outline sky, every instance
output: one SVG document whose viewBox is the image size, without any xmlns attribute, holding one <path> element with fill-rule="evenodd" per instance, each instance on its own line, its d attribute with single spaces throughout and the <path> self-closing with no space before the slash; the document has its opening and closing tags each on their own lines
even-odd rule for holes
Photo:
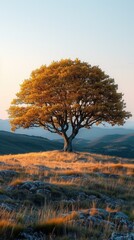
<svg viewBox="0 0 134 240">
<path fill-rule="evenodd" d="M 91 64 L 99 66 L 103 70 L 111 77 L 115 79 L 115 81 L 118 85 L 118 91 L 124 93 L 124 100 L 127 106 L 126 110 L 131 112 L 133 116 L 130 120 L 134 121 L 134 34 L 134 0 L 0 0 L 0 96 L 1 100 L 0 115 L 0 119 L 8 119 L 7 111 L 13 98 L 20 88 L 20 84 L 26 79 L 28 79 L 32 71 L 42 65 L 48 65 L 54 60 L 56 61 L 65 58 L 69 58 L 73 59 L 78 58 Z"/>
</svg>

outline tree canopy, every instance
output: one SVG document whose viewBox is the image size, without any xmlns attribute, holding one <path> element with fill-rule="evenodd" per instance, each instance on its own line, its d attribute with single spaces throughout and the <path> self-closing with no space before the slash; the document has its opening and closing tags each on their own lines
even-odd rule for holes
<svg viewBox="0 0 134 240">
<path fill-rule="evenodd" d="M 123 94 L 118 92 L 118 87 L 115 83 L 114 80 L 107 75 L 97 66 L 92 66 L 86 62 L 82 62 L 78 59 L 74 60 L 67 59 L 53 62 L 48 66 L 44 65 L 38 69 L 33 71 L 29 79 L 24 80 L 20 87 L 20 91 L 16 94 L 16 98 L 13 100 L 9 109 L 9 113 L 11 121 L 12 131 L 20 127 L 26 128 L 33 127 L 42 127 L 50 132 L 60 134 L 64 139 L 64 151 L 72 151 L 72 141 L 78 133 L 80 129 L 84 127 L 90 129 L 93 124 L 99 124 L 105 122 L 107 122 L 112 125 L 123 125 L 126 120 L 131 116 L 130 112 L 125 111 L 126 104 L 124 103 Z"/>
</svg>

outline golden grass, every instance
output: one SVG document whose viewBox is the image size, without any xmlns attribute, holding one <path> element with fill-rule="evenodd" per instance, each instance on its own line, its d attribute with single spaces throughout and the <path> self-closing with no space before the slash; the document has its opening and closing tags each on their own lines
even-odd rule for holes
<svg viewBox="0 0 134 240">
<path fill-rule="evenodd" d="M 21 231 L 23 230 L 23 226 L 19 224 L 13 223 L 11 223 L 10 219 L 9 221 L 7 220 L 0 220 L 0 238 L 1 236 L 3 240 L 8 239 L 12 240 L 15 239 L 16 239 L 16 238 Z"/>
<path fill-rule="evenodd" d="M 128 163 L 124 160 L 124 162 L 120 163 L 120 158 L 117 158 L 118 162 L 119 163 L 114 163 L 115 157 L 106 156 L 87 153 L 69 153 L 57 151 L 48 151 L 50 152 L 35 153 L 12 155 L 10 155 L 0 156 L 0 161 L 2 161 L 8 164 L 12 164 L 18 171 L 23 170 L 24 170 L 25 167 L 25 173 L 30 174 L 41 174 L 47 176 L 49 175 L 51 171 L 55 171 L 56 168 L 56 174 L 72 175 L 95 172 L 99 171 L 100 172 L 116 174 L 123 175 L 124 173 L 127 175 L 133 175 L 134 171 L 134 164 Z M 40 171 L 40 170 L 37 165 L 42 165 L 47 167 L 51 169 L 50 171 L 48 170 Z M 16 162 L 16 161 L 21 166 L 17 167 Z M 7 169 L 9 167 L 7 166 L 3 166 L 3 168 Z M 30 168 L 28 167 L 31 166 Z"/>
<path fill-rule="evenodd" d="M 46 224 L 55 224 L 56 225 L 66 223 L 71 220 L 76 218 L 78 214 L 76 214 L 78 213 L 74 211 L 70 214 L 68 214 L 64 216 L 54 217 L 56 218 L 51 218 L 46 221 L 43 222 Z"/>
<path fill-rule="evenodd" d="M 91 208 L 90 211 L 90 215 L 93 216 L 97 214 L 98 212 L 99 211 L 95 208 Z"/>
<path fill-rule="evenodd" d="M 107 212 L 111 213 L 115 213 L 120 210 L 118 209 L 113 209 L 108 206 L 107 205 L 106 210 Z"/>
<path fill-rule="evenodd" d="M 40 180 L 51 184 L 51 193 L 56 195 L 60 191 L 63 193 L 67 194 L 68 199 L 71 199 L 75 193 L 85 192 L 85 194 L 99 196 L 99 194 L 105 194 L 111 197 L 122 198 L 128 201 L 130 200 L 129 205 L 124 206 L 123 209 L 132 219 L 134 213 L 132 209 L 133 183 L 133 179 L 134 169 L 133 160 L 117 158 L 113 157 L 87 153 L 86 152 L 78 153 L 66 153 L 58 151 L 51 151 L 47 152 L 0 156 L 0 162 L 4 162 L 6 165 L 1 165 L 1 169 L 11 169 L 16 170 L 19 174 L 18 176 L 8 180 L 8 185 L 13 186 L 19 185 L 25 181 L 29 181 Z M 50 233 L 58 226 L 60 226 L 58 231 L 60 232 L 62 228 L 74 219 L 77 218 L 77 212 L 73 211 L 70 215 L 70 210 L 67 205 L 58 202 L 55 208 L 52 203 L 48 203 L 41 208 L 36 207 L 33 205 L 23 205 L 21 210 L 17 212 L 8 212 L 1 209 L 0 224 L 0 229 L 10 229 L 10 234 L 16 226 L 16 229 L 22 225 L 26 227 L 33 224 L 39 229 L 45 229 L 46 232 Z M 86 211 L 90 206 L 90 213 L 92 216 L 96 214 L 98 206 L 96 206 L 96 201 L 89 204 L 88 200 L 82 203 L 78 201 L 78 206 L 71 206 L 71 210 L 79 210 Z M 104 178 L 101 174 L 103 173 L 111 175 L 112 173 L 119 176 L 116 178 Z M 118 208 L 114 209 L 110 208 L 109 206 L 103 205 L 103 208 L 109 212 L 115 212 L 119 210 Z M 1 186 L 0 193 L 3 194 L 5 183 L 1 182 Z M 91 234 L 95 234 L 95 229 L 90 229 Z M 24 200 L 33 202 L 30 198 L 26 199 Z M 106 226 L 105 232 L 109 231 Z M 31 220 L 27 217 L 31 215 Z"/>
<path fill-rule="evenodd" d="M 17 225 L 15 223 L 11 223 L 11 222 L 12 221 L 3 219 L 1 220 L 0 221 L 0 227 L 1 231 L 3 229 L 9 228 L 7 227 L 11 226 L 9 227 L 13 228 Z"/>
<path fill-rule="evenodd" d="M 13 179 L 10 183 L 9 185 L 11 186 L 15 186 L 20 184 L 24 182 L 25 180 L 29 180 L 27 179 L 15 178 L 17 179 Z"/>
</svg>

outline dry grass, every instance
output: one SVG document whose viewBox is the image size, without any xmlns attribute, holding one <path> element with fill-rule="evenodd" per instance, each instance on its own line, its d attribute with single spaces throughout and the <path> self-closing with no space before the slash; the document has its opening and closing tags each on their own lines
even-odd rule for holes
<svg viewBox="0 0 134 240">
<path fill-rule="evenodd" d="M 0 236 L 2 236 L 2 239 L 5 240 L 9 239 L 12 240 L 16 238 L 23 229 L 23 226 L 19 224 L 13 223 L 11 223 L 10 219 L 9 221 L 7 220 L 1 220 L 0 223 Z"/>
<path fill-rule="evenodd" d="M 74 211 L 70 214 L 68 214 L 64 216 L 54 217 L 56 218 L 51 218 L 44 222 L 46 224 L 56 224 L 54 225 L 66 223 L 71 220 L 76 218 L 77 216 L 77 212 Z"/>
<path fill-rule="evenodd" d="M 16 196 L 15 200 L 11 199 L 6 201 L 8 203 L 13 202 L 21 205 L 18 211 L 7 211 L 1 209 L 0 224 L 0 235 L 4 232 L 9 232 L 11 237 L 17 235 L 21 228 L 25 228 L 29 225 L 33 225 L 36 229 L 40 230 L 45 229 L 46 232 L 51 233 L 57 228 L 58 233 L 64 228 L 63 235 L 69 228 L 71 232 L 71 227 L 67 224 L 77 217 L 77 211 L 73 211 L 70 215 L 70 210 L 85 210 L 90 207 L 91 209 L 90 213 L 93 217 L 97 212 L 97 208 L 102 207 L 110 213 L 118 211 L 123 211 L 129 215 L 130 219 L 132 219 L 134 215 L 133 208 L 133 180 L 134 170 L 133 159 L 129 160 L 120 158 L 87 153 L 86 152 L 80 153 L 66 153 L 58 151 L 50 151 L 52 152 L 47 152 L 23 154 L 14 155 L 0 156 L 0 162 L 5 163 L 0 165 L 1 170 L 14 170 L 18 172 L 18 176 L 9 179 L 6 181 L 0 178 L 0 195 L 5 193 L 6 186 L 17 186 L 25 181 L 29 181 L 41 180 L 42 182 L 50 184 L 52 197 L 58 197 L 58 201 L 44 202 L 44 206 L 34 206 L 35 200 L 42 201 L 42 195 L 40 194 L 33 196 L 27 197 L 27 191 L 25 194 L 24 199 L 21 203 L 17 198 L 17 194 L 15 191 Z M 122 207 L 111 208 L 103 203 L 99 204 L 93 201 L 91 205 L 87 200 L 81 200 L 78 196 L 79 192 L 83 192 L 88 195 L 94 195 L 99 198 L 101 194 L 107 195 L 113 198 L 120 198 L 126 201 Z M 89 239 L 86 234 L 92 237 L 91 239 L 99 239 L 100 228 L 94 229 L 91 225 L 89 230 L 85 230 L 77 228 L 76 232 L 82 231 L 83 237 L 81 238 L 81 233 L 78 239 Z M 103 226 L 103 239 L 107 240 L 111 230 L 107 226 Z M 61 201 L 66 195 L 66 199 L 76 199 L 76 203 L 66 204 Z M 73 234 L 73 239 L 77 239 Z"/>
<path fill-rule="evenodd" d="M 87 153 L 68 153 L 57 151 L 49 151 L 51 152 L 34 153 L 24 154 L 0 156 L 0 161 L 10 165 L 8 166 L 2 166 L 3 169 L 11 168 L 11 166 L 19 170 L 24 170 L 25 167 L 25 172 L 33 174 L 33 172 L 38 174 L 41 172 L 38 167 L 37 165 L 42 165 L 51 169 L 52 170 L 57 170 L 57 173 L 66 174 L 68 175 L 85 173 L 92 172 L 98 170 L 99 172 L 103 172 L 122 175 L 125 173 L 127 176 L 127 170 L 129 173 L 134 173 L 134 169 L 133 160 L 131 160 L 116 158 L 116 162 L 114 157 L 112 157 Z M 48 175 L 51 172 L 45 169 L 44 174 L 47 172 Z M 119 162 L 122 161 L 122 163 Z M 130 163 L 125 163 L 128 162 Z M 28 167 L 30 166 L 31 168 Z"/>
<path fill-rule="evenodd" d="M 13 179 L 10 183 L 9 185 L 11 186 L 15 186 L 20 184 L 24 182 L 25 180 L 29 180 L 27 179 L 15 178 L 17 179 Z"/>
</svg>

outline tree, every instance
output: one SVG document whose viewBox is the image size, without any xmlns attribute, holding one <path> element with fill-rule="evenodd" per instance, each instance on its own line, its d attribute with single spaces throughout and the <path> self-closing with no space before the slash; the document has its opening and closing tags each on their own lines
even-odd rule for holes
<svg viewBox="0 0 134 240">
<path fill-rule="evenodd" d="M 114 83 L 114 79 L 112 79 L 107 75 L 97 66 L 92 66 L 85 62 L 82 62 L 77 59 L 73 61 L 69 59 L 65 59 L 58 62 L 53 62 L 48 66 L 45 65 L 32 72 L 30 78 L 25 80 L 21 85 L 20 91 L 16 95 L 16 99 L 13 100 L 9 110 L 10 119 L 12 127 L 12 131 L 20 127 L 26 128 L 35 127 L 41 127 L 53 133 L 57 133 L 64 138 L 64 151 L 72 151 L 72 141 L 76 136 L 81 128 L 85 128 L 90 129 L 93 124 L 99 124 L 105 122 L 107 122 L 112 125 L 118 124 L 119 125 L 123 125 L 126 119 L 130 117 L 132 113 L 124 111 L 126 106 L 122 98 L 123 94 L 117 92 L 118 86 Z"/>
</svg>

